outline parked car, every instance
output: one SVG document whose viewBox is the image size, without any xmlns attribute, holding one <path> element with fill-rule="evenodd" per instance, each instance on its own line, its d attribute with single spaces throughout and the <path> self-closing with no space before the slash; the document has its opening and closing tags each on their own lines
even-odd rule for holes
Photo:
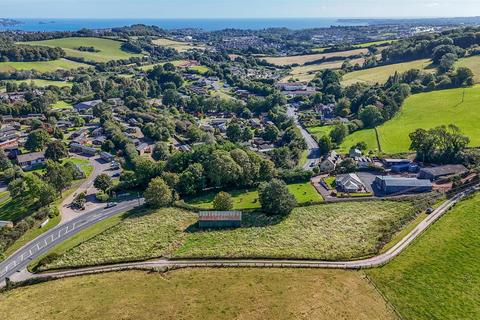
<svg viewBox="0 0 480 320">
<path fill-rule="evenodd" d="M 111 202 L 107 204 L 106 209 L 111 208 L 117 206 L 117 203 L 113 202 Z"/>
</svg>

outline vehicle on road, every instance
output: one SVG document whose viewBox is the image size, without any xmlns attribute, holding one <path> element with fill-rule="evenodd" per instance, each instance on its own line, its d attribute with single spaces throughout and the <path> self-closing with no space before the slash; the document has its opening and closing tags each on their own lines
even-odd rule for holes
<svg viewBox="0 0 480 320">
<path fill-rule="evenodd" d="M 110 208 L 114 207 L 118 205 L 116 202 L 111 202 L 107 204 L 105 208 L 107 209 Z"/>
</svg>

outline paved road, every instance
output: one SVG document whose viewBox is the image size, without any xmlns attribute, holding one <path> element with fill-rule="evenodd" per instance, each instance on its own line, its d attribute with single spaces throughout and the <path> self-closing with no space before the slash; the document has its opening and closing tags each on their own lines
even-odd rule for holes
<svg viewBox="0 0 480 320">
<path fill-rule="evenodd" d="M 309 153 L 306 161 L 304 165 L 304 170 L 312 170 L 315 165 L 319 163 L 320 157 L 320 153 L 318 144 L 315 140 L 300 124 L 298 120 L 298 117 L 294 108 L 290 106 L 287 109 L 287 115 L 294 119 L 296 125 L 299 129 L 307 144 Z"/>
<path fill-rule="evenodd" d="M 480 189 L 478 185 L 457 195 L 444 203 L 418 225 L 399 242 L 393 247 L 384 253 L 377 256 L 365 259 L 353 261 L 337 261 L 303 260 L 261 259 L 256 260 L 252 259 L 217 259 L 173 260 L 161 259 L 143 262 L 129 263 L 101 266 L 35 275 L 27 274 L 26 278 L 58 278 L 81 275 L 111 271 L 135 269 L 170 267 L 176 268 L 183 267 L 268 267 L 311 268 L 352 269 L 370 268 L 384 265 L 396 257 L 403 251 L 430 226 L 439 219 L 458 202 L 468 195 Z"/>
<path fill-rule="evenodd" d="M 25 269 L 32 260 L 44 254 L 57 245 L 72 237 L 80 231 L 103 220 L 119 213 L 125 212 L 143 203 L 143 199 L 120 202 L 117 206 L 106 209 L 105 206 L 86 213 L 76 218 L 54 228 L 48 231 L 24 246 L 17 251 L 0 264 L 0 288 L 6 277 L 10 277 L 16 273 Z"/>
</svg>

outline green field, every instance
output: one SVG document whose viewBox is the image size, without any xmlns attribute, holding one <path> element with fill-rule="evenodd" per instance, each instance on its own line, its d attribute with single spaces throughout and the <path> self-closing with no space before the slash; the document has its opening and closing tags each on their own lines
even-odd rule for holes
<svg viewBox="0 0 480 320">
<path fill-rule="evenodd" d="M 473 56 L 459 59 L 457 63 L 456 62 L 456 67 L 465 67 L 470 68 L 473 72 L 475 76 L 474 79 L 476 83 L 480 83 L 480 56 L 476 55 L 478 56 Z"/>
<path fill-rule="evenodd" d="M 332 260 L 337 259 L 352 259 L 374 255 L 406 224 L 415 217 L 411 202 L 371 201 L 330 204 L 296 208 L 288 217 L 267 216 L 257 212 L 244 212 L 242 227 L 237 229 L 210 231 L 197 230 L 195 213 L 176 209 L 165 209 L 154 211 L 141 211 L 112 218 L 101 225 L 84 231 L 75 238 L 66 242 L 53 251 L 61 256 L 41 270 L 140 260 L 164 256 L 185 257 L 285 258 L 316 259 Z"/>
<path fill-rule="evenodd" d="M 363 277 L 360 273 L 335 270 L 254 269 L 183 269 L 166 273 L 148 273 L 140 271 L 121 272 L 70 278 L 17 289 L 0 294 L 0 313 L 4 319 L 15 320 L 81 320 L 91 319 L 114 320 L 123 319 L 148 320 L 152 319 L 173 320 L 181 319 L 188 320 L 200 319 L 211 320 L 253 320 L 274 319 L 278 320 L 305 319 L 328 320 L 332 319 L 355 320 L 393 320 L 397 318 L 377 291 Z"/>
<path fill-rule="evenodd" d="M 369 151 L 371 150 L 375 152 L 378 151 L 378 145 L 374 129 L 363 129 L 365 130 L 358 131 L 346 137 L 339 147 L 338 151 L 342 153 L 348 153 L 352 146 L 353 146 L 360 142 L 364 142 L 367 143 L 367 150 Z"/>
<path fill-rule="evenodd" d="M 164 62 L 160 63 L 152 64 L 140 66 L 139 69 L 143 71 L 147 71 L 152 70 L 155 66 L 159 65 L 163 65 L 167 63 L 167 62 Z M 169 61 L 169 63 L 172 63 L 173 65 L 178 67 L 180 65 L 186 62 L 186 60 L 175 60 L 173 61 Z"/>
<path fill-rule="evenodd" d="M 478 270 L 478 263 L 480 259 L 480 214 L 480 195 L 476 194 L 473 198 L 463 201 L 432 227 L 401 255 L 384 267 L 367 271 L 369 276 L 385 295 L 393 303 L 404 319 L 408 320 L 447 319 L 459 319 L 472 320 L 480 318 L 480 274 Z"/>
<path fill-rule="evenodd" d="M 91 67 L 86 64 L 80 63 L 65 59 L 60 59 L 58 60 L 47 61 L 25 62 L 0 62 L 0 72 L 9 72 L 31 70 L 35 70 L 39 72 L 53 72 L 59 70 L 69 70 L 81 68 L 81 67 L 86 68 Z"/>
<path fill-rule="evenodd" d="M 319 126 L 315 127 L 308 127 L 307 130 L 309 133 L 315 137 L 317 141 L 322 137 L 326 135 L 329 135 L 332 130 L 333 130 L 334 126 Z"/>
<path fill-rule="evenodd" d="M 431 61 L 426 59 L 421 60 L 417 60 L 409 62 L 388 65 L 367 69 L 351 72 L 344 75 L 342 79 L 342 85 L 347 86 L 359 82 L 371 84 L 379 83 L 382 84 L 386 82 L 390 76 L 396 72 L 403 73 L 411 69 L 429 70 L 435 72 L 435 68 L 427 68 L 431 65 Z"/>
<path fill-rule="evenodd" d="M 40 41 L 26 42 L 25 44 L 46 46 L 57 47 L 61 47 L 66 53 L 67 57 L 83 58 L 87 61 L 102 62 L 107 62 L 113 60 L 129 59 L 131 57 L 141 57 L 141 54 L 134 54 L 121 50 L 121 46 L 122 42 L 114 40 L 108 39 L 89 37 L 73 37 L 69 38 L 65 38 Z M 80 46 L 92 47 L 101 51 L 99 52 L 86 52 L 77 50 Z"/>
<path fill-rule="evenodd" d="M 164 38 L 160 38 L 152 41 L 152 43 L 156 45 L 163 46 L 175 49 L 176 50 L 181 53 L 181 52 L 185 52 L 193 49 L 204 50 L 205 48 L 204 46 L 198 45 L 193 44 L 188 42 L 182 42 L 168 39 Z"/>
<path fill-rule="evenodd" d="M 375 41 L 364 43 L 354 45 L 355 47 L 362 48 L 367 48 L 373 46 L 378 46 L 383 45 L 390 44 L 398 40 L 381 40 L 379 41 Z"/>
<path fill-rule="evenodd" d="M 410 144 L 409 134 L 419 128 L 429 129 L 441 125 L 456 124 L 471 140 L 470 146 L 475 147 L 480 146 L 480 106 L 478 102 L 480 99 L 480 86 L 465 89 L 465 99 L 462 104 L 462 100 L 464 88 L 438 91 L 413 95 L 406 100 L 400 111 L 393 119 L 378 127 L 381 146 L 384 153 L 391 154 L 408 152 Z M 377 148 L 376 145 L 374 130 L 361 130 L 350 135 L 342 145 L 342 150 L 348 150 L 355 142 L 364 141 L 368 144 L 368 148 L 373 150 Z"/>
<path fill-rule="evenodd" d="M 257 209 L 261 207 L 258 197 L 258 192 L 255 190 L 236 190 L 228 192 L 232 195 L 234 205 L 233 209 L 240 210 Z M 299 183 L 288 185 L 289 190 L 295 197 L 300 204 L 311 202 L 320 202 L 324 200 L 310 183 Z M 187 201 L 189 204 L 202 209 L 212 209 L 213 205 L 213 200 L 216 194 L 217 193 L 210 193 Z"/>
<path fill-rule="evenodd" d="M 263 57 L 264 60 L 271 64 L 282 66 L 292 65 L 294 64 L 303 65 L 306 63 L 315 61 L 323 59 L 336 58 L 347 58 L 364 54 L 368 53 L 368 48 L 357 48 L 357 49 L 345 51 L 325 53 L 319 53 L 304 55 L 289 56 L 271 57 Z"/>
</svg>

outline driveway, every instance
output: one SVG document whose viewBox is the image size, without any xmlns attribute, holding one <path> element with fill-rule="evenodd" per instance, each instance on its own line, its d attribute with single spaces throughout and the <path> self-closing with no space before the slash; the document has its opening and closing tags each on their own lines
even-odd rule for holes
<svg viewBox="0 0 480 320">
<path fill-rule="evenodd" d="M 104 204 L 95 201 L 95 194 L 97 191 L 93 184 L 96 177 L 102 173 L 109 172 L 110 168 L 110 163 L 102 160 L 100 156 L 90 157 L 86 157 L 78 155 L 74 156 L 78 158 L 88 159 L 90 163 L 94 169 L 91 174 L 80 186 L 76 191 L 63 200 L 59 208 L 60 212 L 62 218 L 60 224 L 63 224 L 75 218 L 84 213 L 98 208 L 103 206 Z M 82 192 L 86 192 L 88 201 L 85 206 L 85 210 L 81 211 L 75 211 L 69 207 L 72 202 L 76 196 Z"/>
</svg>

